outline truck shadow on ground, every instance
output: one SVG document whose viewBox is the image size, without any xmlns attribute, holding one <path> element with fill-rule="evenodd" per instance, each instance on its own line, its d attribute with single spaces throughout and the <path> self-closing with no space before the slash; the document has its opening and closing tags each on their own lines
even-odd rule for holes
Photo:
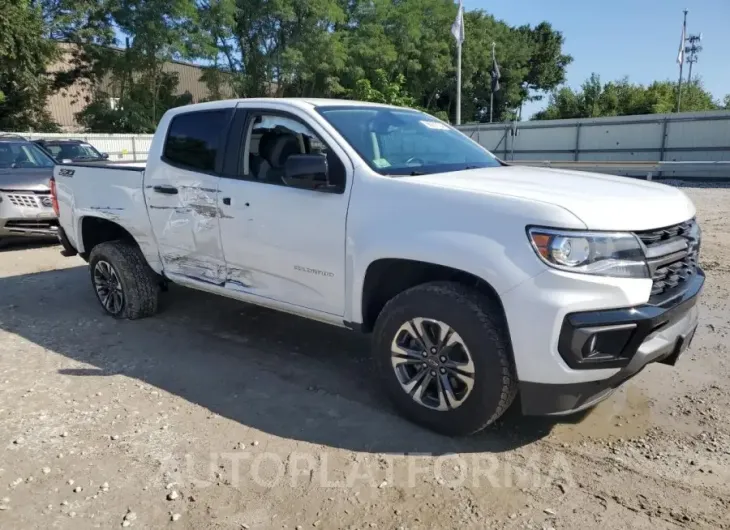
<svg viewBox="0 0 730 530">
<path fill-rule="evenodd" d="M 556 421 L 573 423 L 582 421 L 581 414 L 560 420 L 521 417 L 515 407 L 497 425 L 469 438 L 450 439 L 419 428 L 397 415 L 384 395 L 369 359 L 369 339 L 334 327 L 174 286 L 162 298 L 160 315 L 140 321 L 117 321 L 103 314 L 92 291 L 87 266 L 81 265 L 72 268 L 0 278 L 0 328 L 78 362 L 79 366 L 58 370 L 62 377 L 101 377 L 122 374 L 180 397 L 231 420 L 276 436 L 350 450 L 383 453 L 424 453 L 433 454 L 507 451 L 533 442 L 549 434 Z"/>
<path fill-rule="evenodd" d="M 58 245 L 58 241 L 54 238 L 30 238 L 14 237 L 0 239 L 0 253 L 17 251 L 18 250 L 31 250 L 33 249 L 50 247 Z"/>
</svg>

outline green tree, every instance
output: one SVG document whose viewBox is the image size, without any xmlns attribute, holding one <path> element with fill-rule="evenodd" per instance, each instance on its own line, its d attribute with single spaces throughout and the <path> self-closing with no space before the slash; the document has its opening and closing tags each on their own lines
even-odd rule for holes
<svg viewBox="0 0 730 530">
<path fill-rule="evenodd" d="M 42 10 L 27 0 L 0 0 L 0 130 L 9 130 L 18 131 L 35 130 L 52 131 L 57 127 L 52 121 L 45 109 L 46 98 L 52 92 L 51 79 L 46 73 L 47 64 L 57 56 L 55 44 L 46 38 L 45 27 Z"/>
<path fill-rule="evenodd" d="M 411 107 L 415 106 L 415 101 L 413 97 L 404 92 L 403 87 L 405 83 L 405 78 L 402 74 L 397 76 L 396 80 L 391 82 L 388 78 L 386 74 L 382 69 L 375 70 L 375 82 L 373 83 L 368 79 L 361 79 L 357 81 L 354 89 L 347 94 L 353 99 L 364 101 Z"/>
<path fill-rule="evenodd" d="M 344 22 L 344 13 L 338 0 L 312 0 L 305 2 L 294 0 L 202 0 L 198 4 L 201 31 L 207 37 L 208 45 L 200 47 L 204 59 L 225 68 L 232 78 L 231 87 L 234 94 L 241 97 L 251 97 L 268 95 L 321 96 L 340 94 L 344 91 L 339 82 L 339 74 L 344 64 L 345 53 L 340 32 L 334 30 Z M 219 81 L 208 76 L 208 83 Z"/>
<path fill-rule="evenodd" d="M 533 119 L 561 119 L 667 113 L 675 112 L 677 103 L 677 83 L 667 81 L 655 82 L 647 86 L 630 83 L 627 78 L 602 84 L 599 76 L 594 73 L 581 87 L 577 92 L 564 86 L 553 93 L 546 109 L 534 115 Z M 700 80 L 696 80 L 682 86 L 682 112 L 714 110 L 722 108 L 703 87 Z"/>
<path fill-rule="evenodd" d="M 156 129 L 158 122 L 156 118 L 158 114 L 171 108 L 192 103 L 192 96 L 188 93 L 177 95 L 176 90 L 178 80 L 175 74 L 163 73 L 157 78 L 154 95 L 150 91 L 148 83 L 135 83 L 128 87 L 123 98 L 119 98 L 117 105 L 113 109 L 109 104 L 109 97 L 107 93 L 101 92 L 80 112 L 76 114 L 77 120 L 87 131 L 102 133 L 153 133 Z"/>
<path fill-rule="evenodd" d="M 109 0 L 114 24 L 125 36 L 125 47 L 122 51 L 105 49 L 104 60 L 99 62 L 102 76 L 96 80 L 93 98 L 89 105 L 77 114 L 77 119 L 90 132 L 153 132 L 160 117 L 170 108 L 192 102 L 190 94 L 176 95 L 178 82 L 177 74 L 164 71 L 165 64 L 172 60 L 191 57 L 200 51 L 204 37 L 198 27 L 197 10 L 193 0 Z M 112 99 L 117 102 L 113 109 L 109 103 Z"/>
<path fill-rule="evenodd" d="M 404 91 L 414 98 L 417 105 L 435 114 L 454 116 L 456 97 L 455 43 L 449 29 L 456 15 L 456 5 L 450 0 L 405 0 L 398 2 L 387 0 L 354 0 L 347 3 L 346 45 L 348 54 L 347 67 L 343 75 L 343 86 L 351 90 L 362 78 L 377 84 L 376 71 L 382 70 L 392 83 L 401 75 L 405 76 Z M 563 36 L 546 23 L 535 26 L 511 27 L 483 11 L 470 11 L 465 14 L 465 39 L 462 55 L 462 114 L 468 121 L 488 119 L 491 92 L 492 42 L 497 44 L 497 57 L 501 70 L 501 90 L 495 94 L 494 118 L 500 120 L 512 115 L 522 102 L 537 97 L 564 81 L 566 65 L 573 59 L 562 53 Z"/>
<path fill-rule="evenodd" d="M 171 82 L 176 82 L 175 78 L 165 74 L 163 68 L 168 61 L 190 56 L 189 52 L 195 45 L 200 37 L 198 26 L 196 7 L 193 0 L 117 0 L 118 4 L 113 14 L 116 26 L 129 38 L 130 45 L 122 54 L 118 54 L 113 73 L 118 84 L 119 98 L 122 107 L 130 107 L 130 99 L 133 92 L 137 95 L 140 90 L 152 101 L 147 107 L 150 113 L 150 120 L 156 122 L 167 109 L 164 105 L 157 105 L 161 95 Z"/>
<path fill-rule="evenodd" d="M 208 44 L 201 47 L 207 62 L 224 68 L 230 75 L 233 94 L 245 97 L 267 95 L 338 97 L 362 97 L 364 93 L 381 100 L 388 91 L 385 86 L 397 87 L 398 95 L 437 115 L 454 115 L 456 95 L 455 43 L 450 31 L 457 9 L 452 0 L 252 0 L 201 0 L 198 4 L 198 16 Z M 466 40 L 463 53 L 463 114 L 469 119 L 479 119 L 488 114 L 490 97 L 491 43 L 496 41 L 502 74 L 502 88 L 495 98 L 495 119 L 509 116 L 524 101 L 551 90 L 564 80 L 565 68 L 572 58 L 562 53 L 563 36 L 546 23 L 533 27 L 513 28 L 480 10 L 466 14 Z M 220 89 L 220 78 L 206 73 L 206 81 L 213 92 Z"/>
<path fill-rule="evenodd" d="M 376 86 L 384 74 L 389 82 L 402 85 L 402 90 L 414 98 L 421 107 L 437 108 L 437 100 L 453 86 L 455 81 L 453 42 L 449 29 L 456 13 L 453 2 L 441 0 L 408 0 L 400 2 L 384 0 L 348 2 L 347 23 L 343 29 L 348 55 L 346 68 L 342 76 L 342 85 L 351 90 L 364 79 Z M 399 76 L 403 76 L 403 83 L 398 82 Z"/>
<path fill-rule="evenodd" d="M 112 14 L 118 0 L 35 0 L 35 4 L 41 9 L 45 25 L 44 32 L 47 38 L 58 43 L 60 64 L 64 65 L 52 73 L 54 91 L 66 89 L 73 85 L 89 88 L 99 81 L 109 68 L 109 47 L 115 44 L 114 20 Z"/>
</svg>

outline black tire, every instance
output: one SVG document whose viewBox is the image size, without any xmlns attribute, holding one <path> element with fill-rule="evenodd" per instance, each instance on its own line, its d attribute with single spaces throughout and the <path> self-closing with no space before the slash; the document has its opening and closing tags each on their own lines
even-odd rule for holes
<svg viewBox="0 0 730 530">
<path fill-rule="evenodd" d="M 89 257 L 90 275 L 93 288 L 98 300 L 107 314 L 119 319 L 139 319 L 154 315 L 157 311 L 159 294 L 160 290 L 158 280 L 154 272 L 149 266 L 138 247 L 132 243 L 119 240 L 99 244 L 94 247 Z M 118 311 L 111 311 L 105 306 L 96 288 L 95 271 L 97 264 L 102 261 L 109 264 L 118 278 L 123 296 L 121 307 Z"/>
<path fill-rule="evenodd" d="M 376 364 L 395 406 L 411 421 L 437 432 L 451 436 L 463 436 L 478 432 L 495 421 L 510 407 L 517 393 L 517 382 L 507 327 L 500 306 L 488 297 L 471 288 L 453 282 L 433 282 L 414 287 L 401 293 L 388 302 L 378 317 L 374 330 L 373 353 Z M 417 317 L 437 320 L 446 324 L 459 335 L 467 347 L 474 367 L 473 387 L 459 406 L 442 411 L 429 408 L 415 401 L 401 385 L 391 362 L 391 345 L 402 325 Z"/>
</svg>

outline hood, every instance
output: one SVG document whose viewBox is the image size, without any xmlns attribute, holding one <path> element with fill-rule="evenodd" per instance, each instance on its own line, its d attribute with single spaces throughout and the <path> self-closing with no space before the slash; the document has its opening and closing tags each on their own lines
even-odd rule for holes
<svg viewBox="0 0 730 530">
<path fill-rule="evenodd" d="M 403 177 L 417 183 L 459 189 L 479 193 L 510 196 L 557 205 L 573 213 L 591 230 L 637 231 L 665 227 L 686 221 L 695 215 L 695 207 L 686 195 L 677 188 L 643 180 L 587 172 L 520 166 L 507 166 L 410 177 Z"/>
<path fill-rule="evenodd" d="M 0 169 L 0 190 L 25 191 L 31 191 L 38 192 L 49 191 L 49 181 L 53 173 L 53 167 L 49 168 L 18 168 Z"/>
</svg>

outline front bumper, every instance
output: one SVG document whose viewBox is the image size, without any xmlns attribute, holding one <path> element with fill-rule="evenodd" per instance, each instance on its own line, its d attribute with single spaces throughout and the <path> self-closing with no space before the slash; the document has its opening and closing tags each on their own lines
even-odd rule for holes
<svg viewBox="0 0 730 530">
<path fill-rule="evenodd" d="M 531 415 L 556 415 L 573 413 L 590 407 L 611 395 L 616 388 L 638 373 L 650 363 L 657 362 L 674 365 L 679 357 L 689 346 L 694 336 L 698 323 L 698 309 L 696 305 L 704 283 L 704 274 L 700 269 L 688 284 L 686 290 L 669 304 L 664 306 L 644 305 L 622 309 L 575 313 L 566 316 L 562 327 L 559 351 L 566 363 L 576 370 L 583 370 L 606 366 L 622 367 L 614 375 L 602 380 L 563 384 L 522 381 L 520 388 L 523 413 Z M 620 331 L 614 344 L 617 354 L 614 361 L 600 360 L 601 353 L 591 361 L 591 355 L 585 356 L 586 351 L 584 338 L 601 329 L 611 330 L 615 328 Z"/>
<path fill-rule="evenodd" d="M 0 191 L 0 238 L 15 236 L 26 237 L 56 237 L 58 226 L 58 221 L 52 209 L 50 202 L 50 196 L 46 194 L 36 194 L 32 192 L 14 192 Z"/>
</svg>

